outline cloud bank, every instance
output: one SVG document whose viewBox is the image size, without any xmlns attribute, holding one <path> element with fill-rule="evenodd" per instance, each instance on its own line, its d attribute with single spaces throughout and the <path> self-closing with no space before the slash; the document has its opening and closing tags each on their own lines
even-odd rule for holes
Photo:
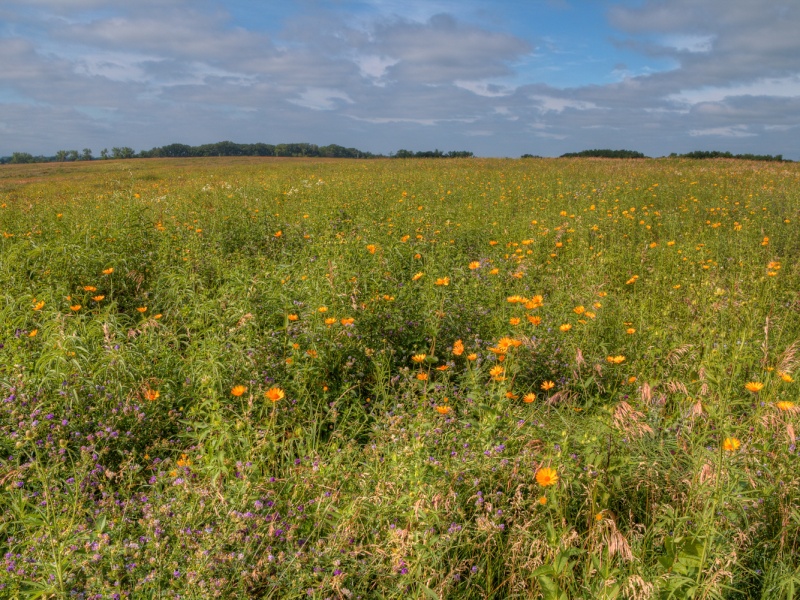
<svg viewBox="0 0 800 600">
<path fill-rule="evenodd" d="M 485 1 L 405 3 L 375 0 L 356 3 L 302 2 L 282 10 L 243 0 L 141 0 L 126 4 L 104 0 L 6 0 L 0 10 L 0 156 L 16 151 L 49 154 L 63 148 L 153 147 L 175 142 L 199 144 L 227 139 L 239 141 L 336 143 L 382 154 L 398 149 L 466 149 L 485 156 L 553 155 L 594 147 L 635 149 L 654 156 L 703 148 L 800 157 L 800 4 L 792 0 L 755 3 L 750 0 L 652 0 L 604 4 L 596 15 L 584 15 L 587 2 L 545 1 L 526 3 Z"/>
</svg>

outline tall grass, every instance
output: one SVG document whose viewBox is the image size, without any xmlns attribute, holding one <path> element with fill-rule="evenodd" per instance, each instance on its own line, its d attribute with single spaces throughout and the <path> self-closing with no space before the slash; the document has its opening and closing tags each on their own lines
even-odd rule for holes
<svg viewBox="0 0 800 600">
<path fill-rule="evenodd" d="M 793 164 L 674 160 L 632 161 L 556 160 L 341 161 L 198 159 L 4 167 L 0 172 L 0 435 L 0 547 L 0 597 L 17 598 L 796 598 L 800 587 L 800 473 L 796 443 L 800 354 L 799 169 Z"/>
</svg>

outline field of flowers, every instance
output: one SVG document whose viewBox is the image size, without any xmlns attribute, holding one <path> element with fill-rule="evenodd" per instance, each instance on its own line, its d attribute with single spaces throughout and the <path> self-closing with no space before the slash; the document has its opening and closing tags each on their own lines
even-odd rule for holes
<svg viewBox="0 0 800 600">
<path fill-rule="evenodd" d="M 106 161 L 0 167 L 0 598 L 625 598 L 797 598 L 800 594 L 800 297 L 800 165 L 735 161 L 546 159 L 333 161 L 252 158 Z"/>
</svg>

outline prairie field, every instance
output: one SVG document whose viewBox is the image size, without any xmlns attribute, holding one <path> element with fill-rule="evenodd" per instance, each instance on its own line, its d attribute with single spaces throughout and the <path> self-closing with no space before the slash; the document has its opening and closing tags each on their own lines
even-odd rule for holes
<svg viewBox="0 0 800 600">
<path fill-rule="evenodd" d="M 311 598 L 780 599 L 800 598 L 800 226 L 800 164 L 737 161 L 545 159 L 335 160 L 216 158 L 0 166 L 0 598 Z"/>
</svg>

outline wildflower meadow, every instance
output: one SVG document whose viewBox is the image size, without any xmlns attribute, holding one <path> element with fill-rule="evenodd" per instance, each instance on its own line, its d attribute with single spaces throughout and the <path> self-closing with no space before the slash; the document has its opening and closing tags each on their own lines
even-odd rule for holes
<svg viewBox="0 0 800 600">
<path fill-rule="evenodd" d="M 800 598 L 800 262 L 800 165 L 720 160 L 477 159 L 393 160 L 254 159 L 248 158 L 123 160 L 0 166 L 0 597 L 9 599 L 312 598 L 777 599 Z"/>
</svg>

